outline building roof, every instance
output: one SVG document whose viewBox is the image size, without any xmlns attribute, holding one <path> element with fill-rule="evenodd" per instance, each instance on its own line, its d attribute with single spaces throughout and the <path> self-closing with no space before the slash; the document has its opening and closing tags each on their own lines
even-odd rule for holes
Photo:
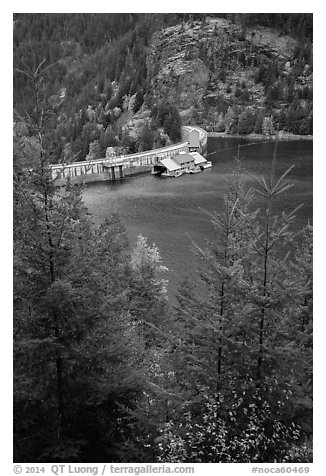
<svg viewBox="0 0 326 476">
<path fill-rule="evenodd" d="M 179 164 L 179 166 L 182 166 L 186 164 L 193 163 L 194 161 L 194 157 L 192 157 L 189 153 L 185 153 L 183 154 L 179 154 L 175 156 L 174 156 L 173 160 Z"/>
<path fill-rule="evenodd" d="M 207 162 L 207 160 L 197 152 L 190 152 L 190 155 L 194 158 L 194 162 L 196 166 L 197 165 Z"/>
<path fill-rule="evenodd" d="M 164 158 L 166 159 L 162 159 L 159 163 L 163 165 L 169 171 L 173 171 L 178 170 L 180 169 L 180 165 L 174 160 L 171 158 Z"/>
</svg>

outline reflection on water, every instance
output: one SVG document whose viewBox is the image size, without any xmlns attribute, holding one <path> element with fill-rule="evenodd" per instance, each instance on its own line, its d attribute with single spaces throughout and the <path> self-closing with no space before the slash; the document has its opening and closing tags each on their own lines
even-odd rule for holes
<svg viewBox="0 0 326 476">
<path fill-rule="evenodd" d="M 176 288 L 185 275 L 192 275 L 195 271 L 196 264 L 190 249 L 192 241 L 204 246 L 206 240 L 214 239 L 214 229 L 204 211 L 220 210 L 223 205 L 223 196 L 232 177 L 233 162 L 232 157 L 236 155 L 238 144 L 247 145 L 240 149 L 244 168 L 253 175 L 269 174 L 274 145 L 272 142 L 260 143 L 250 146 L 248 140 L 226 139 L 208 139 L 208 155 L 214 166 L 198 174 L 186 174 L 178 178 L 162 178 L 149 175 L 138 176 L 114 183 L 102 182 L 87 185 L 84 194 L 84 201 L 95 222 L 99 223 L 112 212 L 118 212 L 127 229 L 132 243 L 139 234 L 147 236 L 150 243 L 154 242 L 158 245 L 164 264 L 168 267 L 169 291 L 170 297 L 174 296 Z M 312 221 L 312 141 L 285 141 L 278 144 L 277 175 L 282 174 L 290 165 L 295 164 L 295 168 L 291 173 L 290 178 L 294 185 L 274 206 L 275 215 L 283 210 L 289 211 L 303 202 L 304 205 L 297 215 L 296 228 L 301 228 L 308 220 Z M 245 179 L 249 186 L 253 184 L 253 178 L 246 174 Z M 257 207 L 262 207 L 263 203 L 257 198 Z"/>
</svg>

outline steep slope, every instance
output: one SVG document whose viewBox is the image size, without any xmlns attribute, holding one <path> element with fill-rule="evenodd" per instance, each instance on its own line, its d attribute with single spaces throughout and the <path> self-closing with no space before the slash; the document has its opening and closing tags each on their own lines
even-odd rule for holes
<svg viewBox="0 0 326 476">
<path fill-rule="evenodd" d="M 276 127 L 297 133 L 306 134 L 312 132 L 312 61 L 310 48 L 303 49 L 295 39 L 289 36 L 280 36 L 280 32 L 264 27 L 246 29 L 226 19 L 206 17 L 205 21 L 189 22 L 176 25 L 154 33 L 150 51 L 147 57 L 147 69 L 151 82 L 149 106 L 164 101 L 177 105 L 185 123 L 197 122 L 212 130 L 245 133 L 254 132 L 261 133 L 265 120 L 265 133 Z"/>
<path fill-rule="evenodd" d="M 312 16 L 307 14 L 73 14 L 15 14 L 14 21 L 14 97 L 15 120 L 34 116 L 37 96 L 43 109 L 48 111 L 47 134 L 51 147 L 51 161 L 55 163 L 103 157 L 109 147 L 116 147 L 118 153 L 130 153 L 155 147 L 180 140 L 180 124 L 198 124 L 210 131 L 241 134 L 256 133 L 272 134 L 276 129 L 301 135 L 312 134 Z M 38 77 L 38 95 L 32 75 L 42 63 L 44 70 Z"/>
</svg>

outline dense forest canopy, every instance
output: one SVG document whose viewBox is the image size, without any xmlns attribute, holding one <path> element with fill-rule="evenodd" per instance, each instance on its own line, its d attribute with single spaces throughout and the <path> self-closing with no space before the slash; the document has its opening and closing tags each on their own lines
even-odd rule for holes
<svg viewBox="0 0 326 476">
<path fill-rule="evenodd" d="M 274 204 L 292 185 L 290 168 L 281 177 L 277 175 L 277 140 L 269 176 L 255 179 L 254 187 L 248 190 L 241 163 L 237 157 L 221 210 L 207 216 L 215 228 L 215 238 L 203 246 L 193 243 L 192 257 L 198 264 L 198 278 L 206 292 L 202 293 L 186 278 L 177 293 L 178 305 L 169 306 L 164 262 L 157 247 L 140 234 L 134 247 L 129 242 L 125 227 L 116 214 L 97 227 L 83 205 L 82 188 L 68 181 L 63 188 L 56 188 L 49 169 L 50 163 L 99 156 L 110 146 L 145 149 L 167 140 L 178 141 L 181 121 L 178 103 L 160 100 L 152 93 L 153 77 L 146 58 L 154 33 L 169 28 L 186 29 L 185 24 L 205 27 L 207 14 L 15 14 L 14 44 L 14 368 L 14 460 L 18 462 L 257 462 L 300 463 L 312 461 L 312 226 L 308 223 L 298 235 L 292 230 L 296 211 L 275 217 Z M 307 14 L 214 15 L 239 26 L 240 32 L 253 25 L 267 25 L 294 36 L 307 47 L 307 55 L 296 63 L 298 70 L 307 61 L 312 34 L 312 16 Z M 148 119 L 136 141 L 121 126 L 124 115 L 147 108 Z M 212 51 L 204 45 L 201 61 L 212 61 Z M 131 109 L 120 107 L 133 96 L 135 100 Z M 264 201 L 260 209 L 255 209 L 256 197 Z M 241 128 L 248 123 L 242 118 Z"/>
<path fill-rule="evenodd" d="M 44 61 L 44 71 L 39 88 L 50 99 L 49 106 L 52 112 L 51 128 L 53 135 L 54 161 L 65 161 L 84 160 L 95 140 L 99 147 L 99 154 L 103 157 L 108 146 L 118 147 L 127 152 L 142 151 L 149 142 L 144 143 L 140 132 L 130 135 L 123 125 L 140 110 L 150 110 L 150 117 L 143 125 L 152 129 L 152 139 L 149 143 L 158 146 L 166 145 L 167 140 L 180 141 L 179 118 L 173 130 L 164 127 L 164 120 L 159 131 L 153 119 L 154 109 L 160 107 L 159 101 L 165 102 L 164 95 L 153 100 L 153 71 L 148 70 L 148 60 L 153 34 L 174 25 L 191 25 L 205 20 L 206 14 L 18 14 L 14 16 L 14 108 L 16 116 L 26 113 L 32 115 L 35 101 L 32 77 L 38 65 Z M 269 64 L 263 61 L 257 67 L 255 82 L 264 85 L 266 106 L 251 111 L 252 93 L 243 82 L 235 85 L 232 99 L 217 94 L 210 109 L 211 92 L 217 90 L 212 79 L 202 106 L 195 109 L 192 122 L 200 122 L 202 116 L 208 116 L 204 126 L 212 127 L 218 114 L 218 130 L 243 133 L 265 132 L 273 128 L 268 122 L 278 123 L 278 128 L 301 134 L 312 133 L 312 90 L 308 82 L 296 87 L 296 78 L 303 74 L 299 66 L 290 73 L 283 74 L 280 65 L 276 62 Z M 303 65 L 312 64 L 311 50 L 312 34 L 312 14 L 209 14 L 210 18 L 226 18 L 244 31 L 249 28 L 262 25 L 274 28 L 282 35 L 291 35 L 299 41 L 297 54 L 303 56 Z M 225 78 L 232 65 L 215 67 L 220 54 L 207 38 L 206 44 L 201 42 L 199 57 L 211 72 L 212 77 Z M 225 79 L 226 94 L 232 89 L 229 80 Z M 171 109 L 176 106 L 180 113 L 180 105 L 171 98 Z M 239 56 L 239 68 L 244 60 Z M 165 109 L 170 105 L 162 104 Z"/>
</svg>

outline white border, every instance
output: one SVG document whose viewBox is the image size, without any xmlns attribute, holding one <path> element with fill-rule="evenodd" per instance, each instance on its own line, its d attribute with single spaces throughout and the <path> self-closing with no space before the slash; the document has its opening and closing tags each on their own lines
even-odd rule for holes
<svg viewBox="0 0 326 476">
<path fill-rule="evenodd" d="M 12 165 L 12 13 L 17 12 L 101 12 L 106 13 L 129 12 L 193 12 L 204 11 L 208 13 L 228 8 L 223 12 L 259 12 L 266 13 L 291 12 L 295 13 L 306 12 L 314 12 L 314 67 L 315 71 L 314 88 L 314 227 L 314 257 L 316 265 L 314 267 L 314 315 L 315 319 L 314 360 L 314 375 L 315 379 L 314 394 L 314 462 L 310 474 L 323 475 L 326 470 L 321 467 L 324 459 L 325 407 L 324 364 L 326 360 L 322 352 L 326 335 L 324 303 L 323 299 L 325 266 L 324 255 L 324 240 L 325 200 L 324 189 L 326 152 L 322 139 L 325 127 L 325 109 L 323 100 L 326 94 L 324 80 L 325 44 L 326 26 L 324 4 L 314 1 L 297 1 L 292 3 L 282 1 L 264 2 L 231 2 L 224 3 L 208 2 L 204 5 L 196 2 L 166 0 L 162 2 L 109 2 L 59 1 L 49 3 L 42 1 L 15 1 L 1 6 L 1 83 L 2 103 L 1 126 L 2 148 L 1 215 L 2 226 L 1 237 L 1 295 L 2 299 L 1 314 L 2 321 L 1 344 L 1 361 L 2 365 L 1 380 L 2 386 L 0 407 L 2 411 L 1 425 L 2 433 L 2 457 L 0 464 L 3 474 L 12 474 L 12 341 Z M 243 475 L 251 473 L 250 469 L 253 465 L 234 464 L 222 465 L 211 464 L 203 465 L 196 465 L 196 475 L 207 474 L 221 475 L 236 474 Z M 270 465 L 258 465 L 263 468 Z"/>
</svg>

